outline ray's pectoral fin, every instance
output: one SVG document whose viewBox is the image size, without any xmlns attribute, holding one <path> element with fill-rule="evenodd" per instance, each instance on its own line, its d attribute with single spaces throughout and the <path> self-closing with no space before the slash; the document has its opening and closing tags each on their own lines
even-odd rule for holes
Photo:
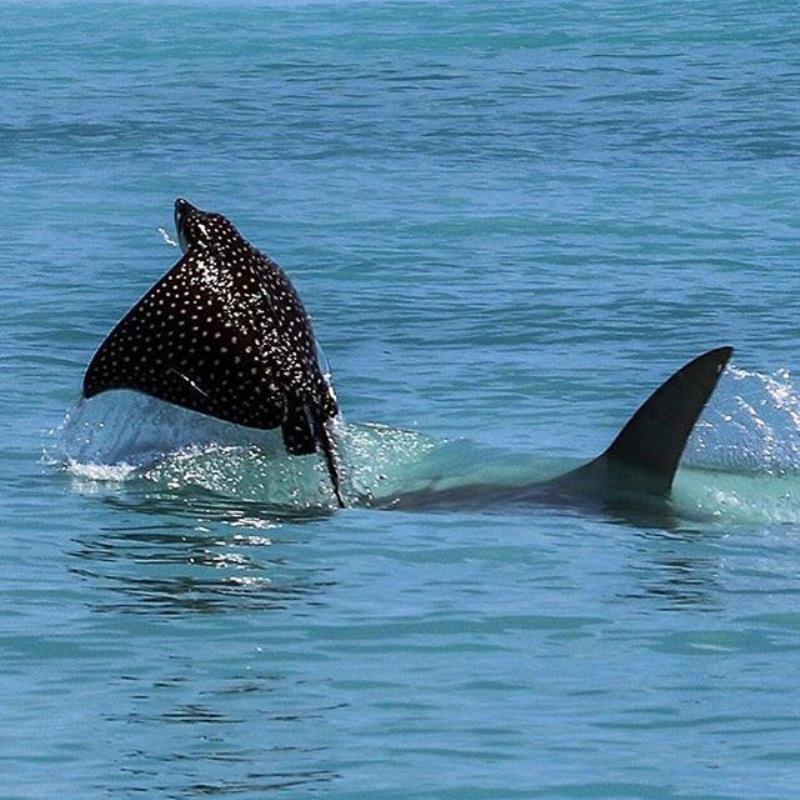
<svg viewBox="0 0 800 800">
<path fill-rule="evenodd" d="M 659 387 L 634 414 L 602 455 L 584 466 L 548 482 L 555 489 L 570 492 L 591 490 L 608 500 L 634 489 L 663 498 L 669 495 L 677 468 L 689 437 L 701 413 L 716 387 L 720 376 L 733 352 L 732 347 L 723 347 L 705 353 L 686 364 Z"/>
</svg>

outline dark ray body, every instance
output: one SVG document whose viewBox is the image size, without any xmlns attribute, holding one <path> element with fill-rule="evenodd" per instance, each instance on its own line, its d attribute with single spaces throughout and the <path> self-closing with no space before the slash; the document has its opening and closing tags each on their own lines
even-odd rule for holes
<svg viewBox="0 0 800 800">
<path fill-rule="evenodd" d="M 587 464 L 553 479 L 514 487 L 485 484 L 472 484 L 438 490 L 434 489 L 411 492 L 378 504 L 398 508 L 483 508 L 494 505 L 542 505 L 593 508 L 610 512 L 628 514 L 646 509 L 662 512 L 667 509 L 675 473 L 689 437 L 702 411 L 717 385 L 719 378 L 734 349 L 722 347 L 708 352 L 687 363 L 662 384 L 637 410 L 604 453 Z"/>
<path fill-rule="evenodd" d="M 222 215 L 203 212 L 180 198 L 175 205 L 176 228 L 184 255 L 172 269 L 148 291 L 109 334 L 93 358 L 84 377 L 83 392 L 87 398 L 112 389 L 130 389 L 243 426 L 262 429 L 281 428 L 287 452 L 300 455 L 323 451 L 339 504 L 343 506 L 335 444 L 331 423 L 339 412 L 332 384 L 321 368 L 311 322 L 292 284 L 278 265 L 247 242 L 229 220 Z"/>
</svg>

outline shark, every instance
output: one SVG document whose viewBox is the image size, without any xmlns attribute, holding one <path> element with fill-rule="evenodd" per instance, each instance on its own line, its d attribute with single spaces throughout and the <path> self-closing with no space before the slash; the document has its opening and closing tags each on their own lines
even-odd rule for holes
<svg viewBox="0 0 800 800">
<path fill-rule="evenodd" d="M 486 483 L 471 483 L 444 488 L 430 487 L 370 501 L 375 505 L 397 509 L 454 509 L 542 505 L 606 511 L 668 509 L 675 475 L 690 436 L 734 351 L 731 346 L 722 346 L 701 354 L 677 370 L 644 401 L 601 454 L 582 466 L 552 478 L 515 486 Z"/>
</svg>

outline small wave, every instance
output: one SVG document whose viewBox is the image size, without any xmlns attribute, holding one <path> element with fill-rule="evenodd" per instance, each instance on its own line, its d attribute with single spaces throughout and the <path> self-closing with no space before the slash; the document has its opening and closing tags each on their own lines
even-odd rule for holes
<svg viewBox="0 0 800 800">
<path fill-rule="evenodd" d="M 673 492 L 673 504 L 678 515 L 688 519 L 717 521 L 729 524 L 800 524 L 800 476 L 795 474 L 779 476 L 763 475 L 748 475 L 691 469 L 678 471 Z"/>
</svg>

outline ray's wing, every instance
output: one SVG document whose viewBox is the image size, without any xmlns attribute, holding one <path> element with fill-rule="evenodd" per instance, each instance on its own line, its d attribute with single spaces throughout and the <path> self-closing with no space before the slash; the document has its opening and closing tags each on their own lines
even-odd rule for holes
<svg viewBox="0 0 800 800">
<path fill-rule="evenodd" d="M 273 347 L 269 358 L 263 358 L 263 342 L 267 321 L 252 302 L 243 302 L 231 273 L 213 252 L 193 248 L 145 295 L 117 325 L 101 345 L 91 362 L 84 377 L 83 392 L 87 398 L 112 389 L 132 389 L 202 413 L 250 427 L 273 428 L 282 424 L 286 416 L 287 396 L 277 369 L 278 360 Z"/>
</svg>

